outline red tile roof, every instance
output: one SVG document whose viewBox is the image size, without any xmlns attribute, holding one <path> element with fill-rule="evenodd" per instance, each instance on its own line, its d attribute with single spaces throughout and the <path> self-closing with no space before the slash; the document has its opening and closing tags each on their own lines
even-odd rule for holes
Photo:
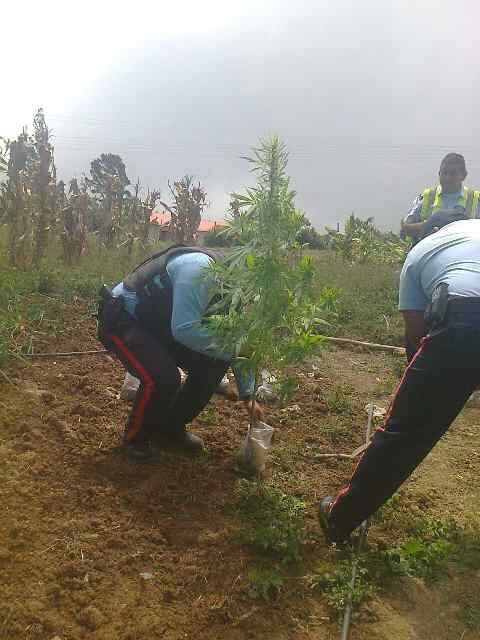
<svg viewBox="0 0 480 640">
<path fill-rule="evenodd" d="M 207 232 L 219 227 L 225 226 L 226 224 L 224 220 L 214 220 L 202 218 L 199 226 L 198 231 L 203 232 Z M 150 222 L 157 224 L 161 226 L 165 225 L 169 223 L 171 218 L 171 214 L 165 210 L 160 212 L 153 212 L 150 218 Z"/>
</svg>

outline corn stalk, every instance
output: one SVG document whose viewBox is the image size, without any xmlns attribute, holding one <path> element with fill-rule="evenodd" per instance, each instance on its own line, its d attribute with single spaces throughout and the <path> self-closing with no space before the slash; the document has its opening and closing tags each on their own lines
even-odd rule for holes
<svg viewBox="0 0 480 640">
<path fill-rule="evenodd" d="M 35 242 L 34 261 L 37 265 L 45 254 L 48 246 L 49 237 L 55 222 L 56 170 L 54 162 L 53 147 L 50 142 L 51 135 L 45 121 L 43 110 L 39 109 L 34 118 L 34 160 L 31 166 L 31 176 L 33 207 L 34 229 Z"/>
<path fill-rule="evenodd" d="M 27 169 L 29 157 L 31 153 L 28 134 L 24 130 L 16 140 L 9 143 L 9 157 L 7 174 L 8 180 L 5 189 L 6 213 L 5 217 L 9 224 L 8 245 L 9 262 L 11 266 L 25 267 L 30 253 L 32 238 L 32 230 L 30 210 L 30 197 L 31 193 L 28 187 Z"/>
<path fill-rule="evenodd" d="M 139 242 L 144 249 L 149 243 L 149 232 L 151 215 L 160 197 L 160 190 L 148 190 L 145 198 L 141 197 L 142 187 L 137 179 L 135 186 L 134 194 L 125 199 L 121 224 L 121 232 L 125 239 L 119 246 L 126 246 L 128 255 L 132 254 L 133 249 L 135 242 Z"/>
<path fill-rule="evenodd" d="M 161 201 L 162 206 L 171 213 L 170 230 L 172 238 L 176 243 L 190 245 L 195 243 L 196 239 L 196 234 L 200 224 L 202 211 L 207 205 L 207 195 L 205 190 L 200 183 L 193 185 L 193 176 L 186 175 L 180 180 L 176 181 L 172 184 L 168 183 L 169 189 L 173 199 L 173 203 L 169 205 Z"/>
<path fill-rule="evenodd" d="M 62 215 L 63 229 L 61 237 L 62 239 L 64 261 L 68 264 L 77 263 L 85 252 L 87 248 L 87 225 L 88 195 L 84 190 L 80 191 L 77 180 L 73 178 L 70 183 L 69 192 L 67 203 L 62 209 Z"/>
</svg>

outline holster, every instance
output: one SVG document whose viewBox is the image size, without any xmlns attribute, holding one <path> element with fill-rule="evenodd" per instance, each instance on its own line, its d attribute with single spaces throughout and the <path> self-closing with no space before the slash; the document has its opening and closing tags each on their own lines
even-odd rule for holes
<svg viewBox="0 0 480 640">
<path fill-rule="evenodd" d="M 425 312 L 425 324 L 427 331 L 431 331 L 441 327 L 444 323 L 446 318 L 449 300 L 448 287 L 449 287 L 448 283 L 440 282 L 435 288 L 432 293 L 432 299 Z"/>
<path fill-rule="evenodd" d="M 97 331 L 97 338 L 107 349 L 111 350 L 112 346 L 112 342 L 110 336 L 118 331 L 125 323 L 126 312 L 124 309 L 124 302 L 122 296 L 114 297 L 111 291 L 106 285 L 102 285 L 99 291 L 98 296 Z"/>
</svg>

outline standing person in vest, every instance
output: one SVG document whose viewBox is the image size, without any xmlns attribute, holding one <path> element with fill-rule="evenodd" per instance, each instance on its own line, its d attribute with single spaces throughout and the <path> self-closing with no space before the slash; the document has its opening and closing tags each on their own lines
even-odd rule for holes
<svg viewBox="0 0 480 640">
<path fill-rule="evenodd" d="M 254 384 L 253 376 L 231 363 L 233 353 L 222 353 L 215 344 L 215 337 L 203 321 L 205 313 L 212 301 L 212 283 L 205 269 L 215 257 L 204 249 L 176 246 L 153 256 L 140 265 L 110 292 L 104 287 L 99 312 L 99 338 L 107 348 L 117 355 L 128 371 L 139 379 L 141 383 L 124 434 L 125 451 L 135 458 L 142 459 L 154 455 L 157 447 L 175 447 L 194 454 L 203 451 L 203 440 L 186 430 L 186 426 L 204 409 L 230 365 L 234 371 L 240 400 L 244 400 L 247 410 L 260 420 L 263 416 L 262 408 L 253 400 Z M 182 386 L 178 366 L 188 374 Z"/>
<path fill-rule="evenodd" d="M 463 185 L 467 172 L 464 157 L 456 153 L 449 153 L 442 160 L 439 172 L 439 186 L 425 189 L 415 200 L 406 218 L 402 221 L 401 232 L 402 237 L 409 236 L 415 241 L 420 240 L 428 229 L 428 221 L 432 214 L 442 213 L 450 215 L 451 221 L 458 219 L 468 219 L 480 217 L 479 210 L 480 191 L 474 190 Z"/>
<path fill-rule="evenodd" d="M 420 241 L 407 256 L 400 276 L 399 309 L 403 316 L 407 334 L 417 349 L 395 393 L 383 426 L 378 428 L 348 483 L 335 497 L 327 497 L 321 500 L 319 514 L 320 524 L 329 542 L 344 541 L 351 532 L 388 500 L 428 454 L 450 426 L 480 381 L 480 220 L 463 220 L 451 223 Z"/>
</svg>

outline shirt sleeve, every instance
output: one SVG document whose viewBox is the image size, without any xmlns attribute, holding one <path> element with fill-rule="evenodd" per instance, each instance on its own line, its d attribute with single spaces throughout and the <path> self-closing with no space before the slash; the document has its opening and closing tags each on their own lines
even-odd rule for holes
<svg viewBox="0 0 480 640">
<path fill-rule="evenodd" d="M 209 327 L 202 322 L 205 313 L 212 297 L 212 284 L 204 270 L 210 262 L 210 258 L 204 254 L 184 254 L 174 259 L 166 266 L 171 281 L 173 294 L 171 328 L 173 337 L 176 341 L 192 350 L 213 358 L 217 358 L 229 362 L 232 358 L 234 353 L 221 350 L 215 340 L 215 336 Z M 254 379 L 251 371 L 247 368 L 233 364 L 232 368 L 236 381 L 240 399 L 246 399 L 252 397 L 254 390 Z"/>
<path fill-rule="evenodd" d="M 172 285 L 172 307 L 171 330 L 174 339 L 183 345 L 202 354 L 227 361 L 231 359 L 231 354 L 221 352 L 209 327 L 202 323 L 203 318 L 209 304 L 212 294 L 212 284 L 207 275 L 203 271 L 211 260 L 206 254 L 186 254 L 173 259 L 167 264 L 167 269 Z"/>
<path fill-rule="evenodd" d="M 428 300 L 424 293 L 420 283 L 414 263 L 408 257 L 404 265 L 400 276 L 399 299 L 399 311 L 424 311 L 428 304 Z"/>
</svg>

